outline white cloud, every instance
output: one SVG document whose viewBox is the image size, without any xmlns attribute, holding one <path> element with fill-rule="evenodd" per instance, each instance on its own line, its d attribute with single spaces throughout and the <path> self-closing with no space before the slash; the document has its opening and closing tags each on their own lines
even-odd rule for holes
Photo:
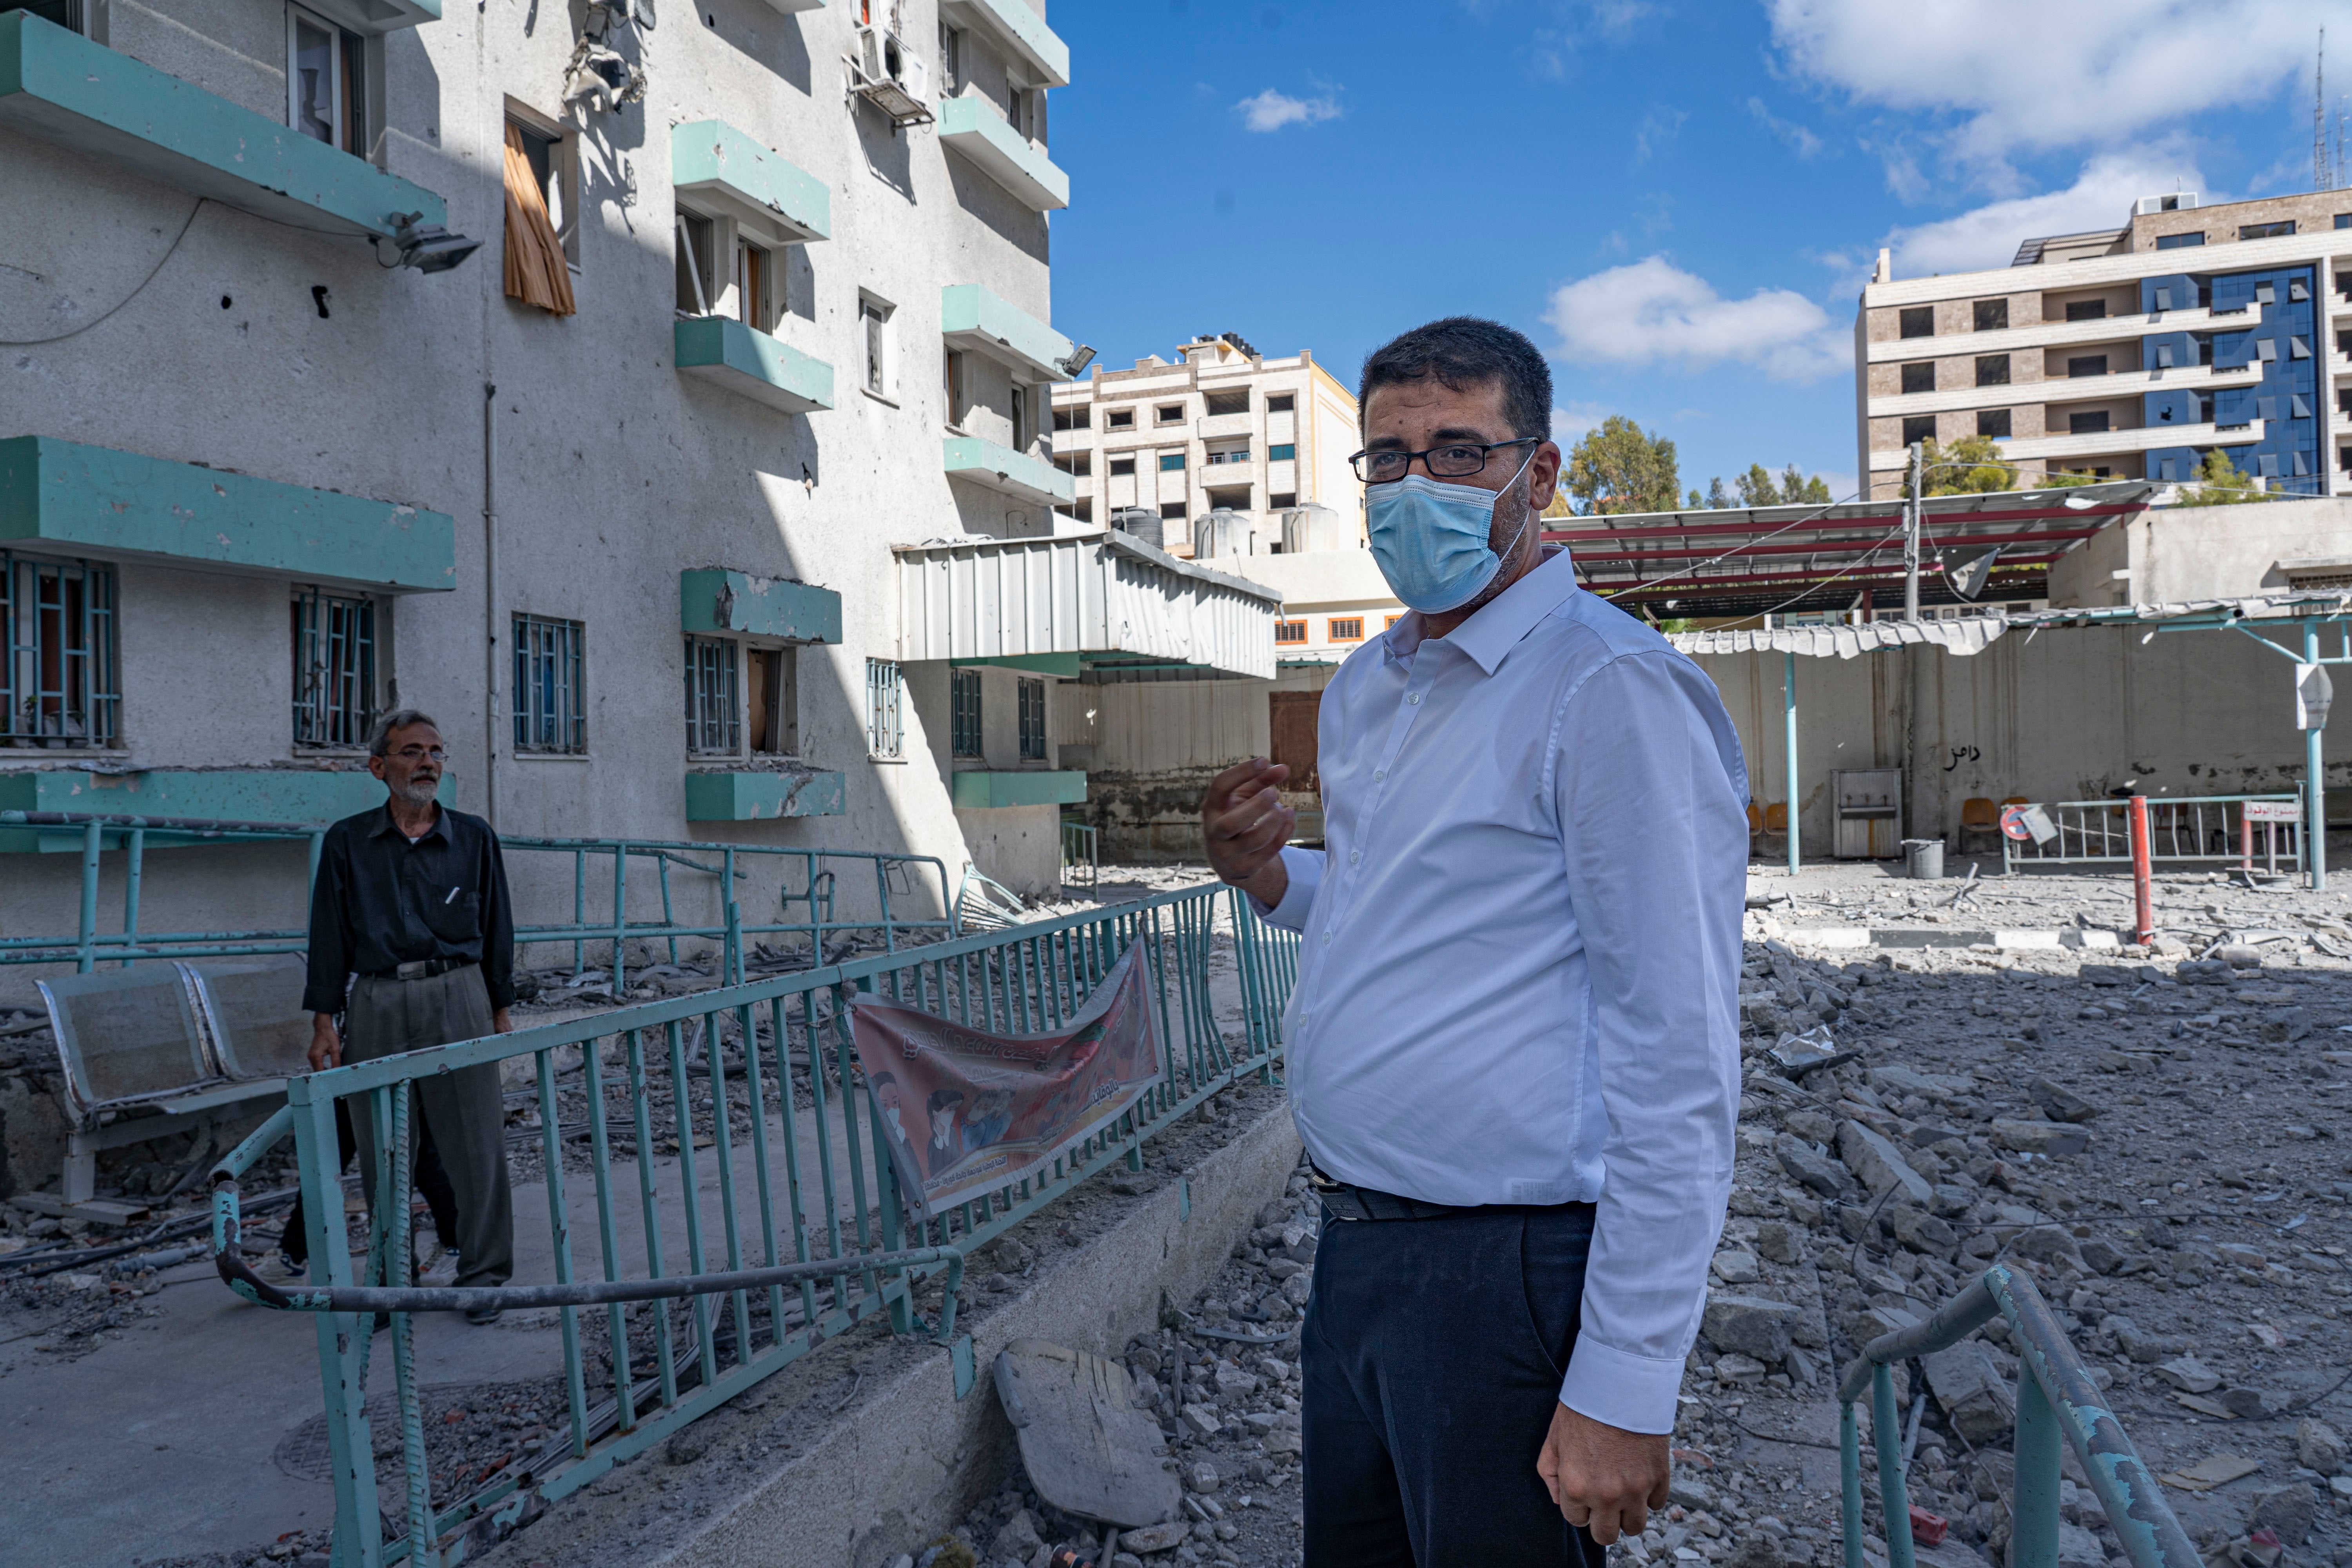
<svg viewBox="0 0 2352 1568">
<path fill-rule="evenodd" d="M 1331 93 L 1304 100 L 1270 88 L 1234 105 L 1248 130 L 1257 132 L 1270 132 L 1294 123 L 1313 124 L 1340 117 L 1342 110 Z"/>
<path fill-rule="evenodd" d="M 2352 24 L 2352 3 L 2339 0 L 2294 6 L 2269 0 L 1982 0 L 1893 5 L 1884 0 L 1768 0 L 1775 42 L 1794 72 L 1841 90 L 1861 104 L 1960 117 L 1948 143 L 1949 161 L 2000 188 L 2011 154 L 2070 147 L 2129 147 L 2152 131 L 2221 108 L 2259 103 L 2302 77 L 2322 23 Z"/>
<path fill-rule="evenodd" d="M 1705 280 L 1654 256 L 1563 285 L 1554 291 L 1545 318 L 1559 334 L 1557 353 L 1572 362 L 1638 365 L 1672 361 L 1692 370 L 1727 361 L 1756 365 L 1775 380 L 1804 382 L 1845 370 L 1852 360 L 1851 333 L 1835 326 L 1820 304 L 1790 289 L 1760 289 L 1745 300 L 1725 300 Z"/>
<path fill-rule="evenodd" d="M 1550 434 L 1554 443 L 1566 447 L 1586 432 L 1597 427 L 1612 411 L 1602 405 L 1585 402 L 1576 402 L 1551 409 Z"/>
<path fill-rule="evenodd" d="M 2177 180 L 2186 190 L 2199 190 L 2200 182 L 2195 159 L 2184 151 L 2171 157 L 2157 151 L 2101 154 L 2085 163 L 2075 183 L 2066 189 L 1993 202 L 1948 219 L 1895 230 L 1889 237 L 1898 278 L 2001 267 L 2012 260 L 2021 239 L 2120 226 L 2129 215 L 2136 197 L 2174 191 Z"/>
<path fill-rule="evenodd" d="M 1688 111 L 1662 106 L 1653 106 L 1644 115 L 1635 132 L 1635 163 L 1647 162 L 1654 153 L 1672 148 L 1688 117 Z"/>
<path fill-rule="evenodd" d="M 1807 127 L 1775 117 L 1759 97 L 1747 99 L 1746 106 L 1750 114 L 1776 137 L 1789 145 L 1801 159 L 1811 159 L 1822 152 L 1823 143 L 1820 136 Z"/>
</svg>

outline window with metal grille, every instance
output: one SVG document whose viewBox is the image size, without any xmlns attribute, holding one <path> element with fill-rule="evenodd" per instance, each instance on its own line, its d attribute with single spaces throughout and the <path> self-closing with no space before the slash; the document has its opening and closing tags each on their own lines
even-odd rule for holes
<svg viewBox="0 0 2352 1568">
<path fill-rule="evenodd" d="M 293 742 L 299 747 L 357 747 L 366 744 L 375 716 L 376 668 L 375 606 L 369 598 L 331 595 L 317 588 L 299 588 L 291 600 L 292 707 Z"/>
<path fill-rule="evenodd" d="M 20 747 L 71 748 L 115 746 L 121 742 L 121 700 L 118 657 L 116 580 L 112 567 L 89 563 L 28 560 L 0 551 L 0 650 L 5 650 L 5 665 L 0 665 L 0 742 Z"/>
<path fill-rule="evenodd" d="M 903 679 L 901 667 L 894 661 L 869 658 L 866 662 L 866 702 L 870 756 L 895 760 L 903 754 Z"/>
<path fill-rule="evenodd" d="M 1361 617 L 1332 617 L 1328 620 L 1328 637 L 1331 642 L 1360 641 L 1363 637 L 1363 625 Z"/>
<path fill-rule="evenodd" d="M 588 750 L 584 713 L 584 625 L 576 622 L 519 613 L 513 617 L 514 674 L 513 716 L 515 750 L 519 752 L 583 753 Z"/>
<path fill-rule="evenodd" d="M 1022 679 L 1017 684 L 1020 756 L 1025 761 L 1043 761 L 1046 755 L 1045 682 L 1041 679 Z"/>
<path fill-rule="evenodd" d="M 1287 644 L 1304 644 L 1307 637 L 1307 626 L 1304 620 L 1279 620 L 1275 625 L 1275 640 L 1277 645 Z"/>
<path fill-rule="evenodd" d="M 691 754 L 735 755 L 740 752 L 738 649 L 732 639 L 688 637 L 685 640 L 685 696 L 688 752 Z"/>
<path fill-rule="evenodd" d="M 977 758 L 982 756 L 982 676 L 977 669 L 956 669 L 951 674 L 951 750 L 954 756 L 961 758 Z"/>
</svg>

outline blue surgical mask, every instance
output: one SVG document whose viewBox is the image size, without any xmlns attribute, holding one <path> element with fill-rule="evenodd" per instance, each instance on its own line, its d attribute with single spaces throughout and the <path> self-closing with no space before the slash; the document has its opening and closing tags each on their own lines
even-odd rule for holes
<svg viewBox="0 0 2352 1568">
<path fill-rule="evenodd" d="M 1534 454 L 1533 450 L 1500 492 L 1468 484 L 1448 483 L 1417 474 L 1367 489 L 1367 521 L 1370 548 L 1383 577 L 1403 604 L 1426 615 L 1455 610 L 1476 597 L 1498 574 L 1503 560 L 1490 546 L 1494 510 L 1502 496 L 1511 495 Z M 1515 552 L 1526 526 L 1525 518 L 1507 551 Z"/>
</svg>

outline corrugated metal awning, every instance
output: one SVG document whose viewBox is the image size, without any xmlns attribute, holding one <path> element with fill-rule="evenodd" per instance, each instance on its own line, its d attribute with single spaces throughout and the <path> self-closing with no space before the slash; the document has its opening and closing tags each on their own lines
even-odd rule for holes
<svg viewBox="0 0 2352 1568">
<path fill-rule="evenodd" d="M 1807 656 L 1848 658 L 1882 648 L 1916 645 L 1939 646 L 1957 655 L 1975 655 L 2004 634 L 2008 625 L 2000 616 L 1973 616 L 1963 619 L 1909 622 L 1897 620 L 1874 621 L 1857 626 L 1814 626 L 1773 628 L 1710 630 L 1670 635 L 1669 639 L 1682 652 L 1696 656 L 1783 650 Z"/>
<path fill-rule="evenodd" d="M 1276 674 L 1273 624 L 1281 605 L 1280 594 L 1257 583 L 1183 562 L 1113 530 L 1013 540 L 970 536 L 893 547 L 900 582 L 900 658 L 904 660 L 967 660 L 1076 654 L 1088 663 L 1164 668 L 1270 679 Z"/>
</svg>

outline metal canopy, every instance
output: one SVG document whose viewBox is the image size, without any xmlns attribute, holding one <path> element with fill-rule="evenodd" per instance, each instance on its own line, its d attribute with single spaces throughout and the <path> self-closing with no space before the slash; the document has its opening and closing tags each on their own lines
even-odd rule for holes
<svg viewBox="0 0 2352 1568">
<path fill-rule="evenodd" d="M 1569 544 L 1588 589 L 1628 603 L 1674 601 L 1677 615 L 1751 614 L 1811 598 L 1817 608 L 1833 595 L 1842 605 L 1867 589 L 1901 585 L 1905 501 L 1891 500 L 1832 504 L 1690 510 L 1549 520 L 1545 540 Z M 1991 601 L 2042 592 L 2050 564 L 2098 532 L 2146 509 L 2158 485 L 2134 480 L 2056 489 L 1929 497 L 1921 502 L 1923 553 L 2000 547 L 2001 552 L 1982 596 Z"/>
<path fill-rule="evenodd" d="M 908 661 L 1009 659 L 1059 654 L 1135 679 L 1144 670 L 1184 672 L 1142 679 L 1204 679 L 1225 675 L 1271 679 L 1276 672 L 1273 626 L 1282 595 L 1263 584 L 1180 560 L 1114 530 L 1010 539 L 970 536 L 895 547 L 901 609 L 900 658 Z"/>
</svg>

